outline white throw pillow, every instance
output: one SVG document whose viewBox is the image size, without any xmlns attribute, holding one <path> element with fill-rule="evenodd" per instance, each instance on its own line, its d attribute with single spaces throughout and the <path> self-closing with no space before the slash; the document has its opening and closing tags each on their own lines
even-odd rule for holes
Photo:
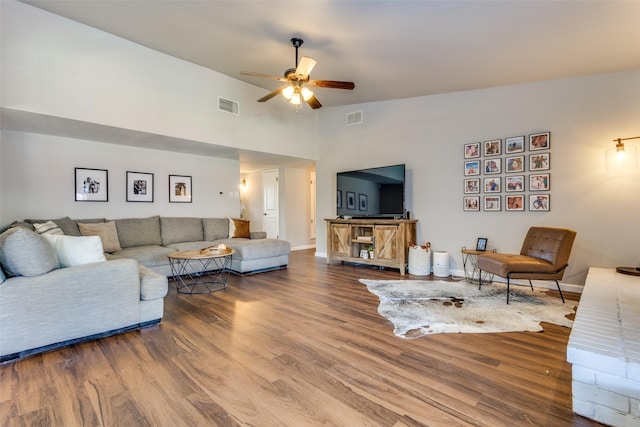
<svg viewBox="0 0 640 427">
<path fill-rule="evenodd" d="M 97 262 L 106 261 L 103 250 L 102 242 L 100 236 L 76 236 L 60 235 L 42 234 L 50 242 L 54 249 L 58 258 L 61 267 L 68 267 Z"/>
</svg>

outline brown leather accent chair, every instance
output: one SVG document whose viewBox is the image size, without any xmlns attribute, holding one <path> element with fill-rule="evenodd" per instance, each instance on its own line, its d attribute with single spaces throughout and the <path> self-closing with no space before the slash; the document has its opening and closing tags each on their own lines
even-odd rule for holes
<svg viewBox="0 0 640 427">
<path fill-rule="evenodd" d="M 563 303 L 564 299 L 558 280 L 561 280 L 564 274 L 576 235 L 575 231 L 563 228 L 535 227 L 530 228 L 524 240 L 520 254 L 487 253 L 479 255 L 477 260 L 481 278 L 484 271 L 507 279 L 507 305 L 509 301 L 509 295 L 510 279 L 528 279 L 533 291 L 531 280 L 551 280 L 555 281 Z M 481 279 L 479 283 L 479 290 L 482 284 Z"/>
</svg>

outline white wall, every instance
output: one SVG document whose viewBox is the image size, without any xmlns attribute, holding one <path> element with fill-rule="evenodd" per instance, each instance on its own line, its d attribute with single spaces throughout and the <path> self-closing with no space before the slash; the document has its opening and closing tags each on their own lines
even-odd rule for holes
<svg viewBox="0 0 640 427">
<path fill-rule="evenodd" d="M 317 255 L 326 254 L 326 228 L 323 218 L 335 218 L 335 175 L 338 171 L 405 163 L 409 179 L 408 208 L 418 221 L 418 242 L 430 241 L 435 250 L 447 250 L 452 254 L 451 269 L 462 270 L 461 246 L 474 247 L 477 237 L 488 237 L 490 249 L 496 248 L 501 252 L 518 252 L 527 229 L 533 225 L 569 227 L 578 233 L 564 282 L 583 285 L 588 266 L 640 265 L 640 216 L 640 169 L 627 173 L 605 172 L 604 149 L 614 147 L 613 138 L 640 135 L 640 69 L 624 72 L 431 96 L 326 109 L 321 110 L 320 131 L 320 159 L 317 164 L 318 202 Z M 534 133 L 540 131 L 551 131 L 551 211 L 545 212 L 488 212 L 463 212 L 463 146 L 467 143 Z M 345 113 L 360 109 L 364 111 L 364 125 L 345 127 Z"/>
<path fill-rule="evenodd" d="M 0 148 L 0 226 L 7 225 L 16 220 L 65 217 L 78 218 L 104 217 L 113 219 L 129 217 L 143 217 L 155 215 L 203 217 L 237 217 L 240 213 L 240 198 L 230 197 L 229 192 L 238 192 L 239 174 L 239 161 L 183 154 L 44 135 L 3 130 Z M 74 194 L 74 167 L 108 169 L 109 202 L 76 202 Z M 126 171 L 154 173 L 154 203 L 126 202 Z M 168 203 L 168 176 L 170 175 L 187 175 L 192 177 L 192 203 Z"/>
</svg>

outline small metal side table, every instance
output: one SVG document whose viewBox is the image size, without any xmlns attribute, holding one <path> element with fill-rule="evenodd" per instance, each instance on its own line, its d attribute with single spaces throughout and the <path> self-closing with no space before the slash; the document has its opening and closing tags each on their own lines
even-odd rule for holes
<svg viewBox="0 0 640 427">
<path fill-rule="evenodd" d="M 173 277 L 177 280 L 177 289 L 178 293 L 190 294 L 204 294 L 218 291 L 226 289 L 229 274 L 232 256 L 236 251 L 228 248 L 220 251 L 190 250 L 171 253 L 168 256 Z"/>
<path fill-rule="evenodd" d="M 465 278 L 468 283 L 475 284 L 479 284 L 478 280 L 480 271 L 478 265 L 477 260 L 477 256 L 481 254 L 485 253 L 485 251 L 480 251 L 473 249 L 468 249 L 464 246 L 461 250 L 463 261 L 463 266 L 464 270 Z M 482 272 L 482 284 L 491 283 L 493 278 L 493 274 L 486 272 Z"/>
</svg>

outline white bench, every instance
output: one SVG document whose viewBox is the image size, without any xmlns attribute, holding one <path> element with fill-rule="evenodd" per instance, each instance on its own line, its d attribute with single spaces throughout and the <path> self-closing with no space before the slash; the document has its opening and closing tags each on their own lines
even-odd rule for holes
<svg viewBox="0 0 640 427">
<path fill-rule="evenodd" d="M 640 426 L 640 277 L 616 273 L 615 269 L 597 268 L 590 268 L 574 322 L 567 349 L 567 359 L 572 365 L 572 381 L 573 411 L 577 414 L 611 426 Z"/>
</svg>

